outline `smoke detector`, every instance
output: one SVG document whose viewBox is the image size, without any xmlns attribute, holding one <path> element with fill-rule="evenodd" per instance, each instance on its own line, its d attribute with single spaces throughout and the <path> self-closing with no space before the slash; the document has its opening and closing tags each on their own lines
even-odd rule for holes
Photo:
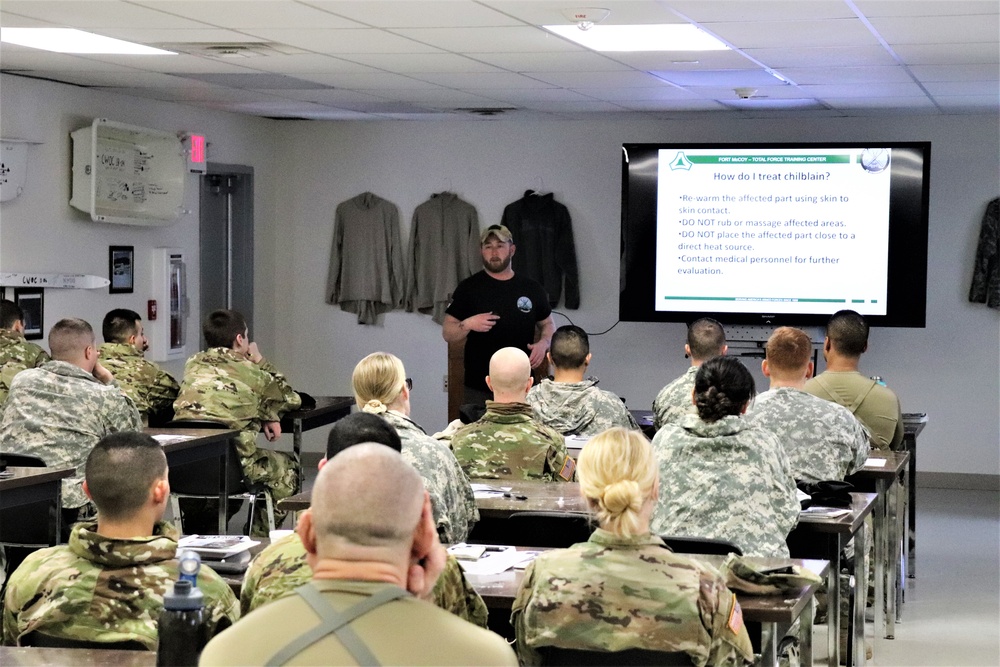
<svg viewBox="0 0 1000 667">
<path fill-rule="evenodd" d="M 738 87 L 734 88 L 734 92 L 739 99 L 749 99 L 753 98 L 756 94 L 758 92 L 756 88 L 748 87 Z"/>
<path fill-rule="evenodd" d="M 454 109 L 455 112 L 476 115 L 483 117 L 491 117 L 500 115 L 517 110 L 513 107 L 476 107 L 472 108 L 458 108 Z"/>
<path fill-rule="evenodd" d="M 586 8 L 565 9 L 561 10 L 562 15 L 568 20 L 576 23 L 579 29 L 585 31 L 607 18 L 611 13 L 609 9 L 604 8 L 584 7 Z"/>
</svg>

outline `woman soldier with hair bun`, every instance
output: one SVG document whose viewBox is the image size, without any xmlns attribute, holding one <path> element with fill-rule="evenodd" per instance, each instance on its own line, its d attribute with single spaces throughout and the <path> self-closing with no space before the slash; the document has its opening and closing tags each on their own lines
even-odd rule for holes
<svg viewBox="0 0 1000 667">
<path fill-rule="evenodd" d="M 652 518 L 653 530 L 660 535 L 705 537 L 727 540 L 739 546 L 746 556 L 788 557 L 786 537 L 797 522 L 800 508 L 788 459 L 777 437 L 769 431 L 750 424 L 742 417 L 755 395 L 754 378 L 738 359 L 731 357 L 715 357 L 705 362 L 697 373 L 692 398 L 699 414 L 685 416 L 676 424 L 667 424 L 655 435 L 652 446 L 660 467 L 661 496 Z"/>
<path fill-rule="evenodd" d="M 695 665 L 739 665 L 753 660 L 753 652 L 736 598 L 716 571 L 695 560 L 672 553 L 648 528 L 659 487 L 657 466 L 649 441 L 640 433 L 619 427 L 605 431 L 587 442 L 579 457 L 577 471 L 581 492 L 600 525 L 587 542 L 541 554 L 529 565 L 513 607 L 512 621 L 517 637 L 516 647 L 521 664 L 543 664 L 550 647 L 591 651 L 614 652 L 633 650 L 687 653 Z M 608 665 L 617 661 L 610 655 Z"/>
</svg>

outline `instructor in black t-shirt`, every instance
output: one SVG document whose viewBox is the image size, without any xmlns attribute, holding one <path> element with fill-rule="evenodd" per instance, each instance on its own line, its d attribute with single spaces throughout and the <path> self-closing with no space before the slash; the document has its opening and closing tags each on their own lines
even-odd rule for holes
<svg viewBox="0 0 1000 667">
<path fill-rule="evenodd" d="M 528 354 L 533 369 L 543 364 L 552 338 L 554 327 L 547 293 L 541 285 L 532 279 L 515 275 L 510 263 L 516 249 L 509 228 L 493 224 L 481 233 L 481 252 L 484 269 L 461 282 L 454 293 L 443 322 L 443 338 L 450 343 L 466 340 L 464 355 L 465 377 L 465 403 L 482 403 L 493 397 L 484 379 L 488 376 L 490 359 L 495 352 L 504 347 L 516 347 Z"/>
</svg>

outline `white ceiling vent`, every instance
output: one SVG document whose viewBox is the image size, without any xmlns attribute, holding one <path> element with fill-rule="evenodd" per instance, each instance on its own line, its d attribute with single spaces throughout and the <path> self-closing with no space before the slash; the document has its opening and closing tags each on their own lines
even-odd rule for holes
<svg viewBox="0 0 1000 667">
<path fill-rule="evenodd" d="M 218 44 L 200 43 L 181 43 L 162 44 L 158 47 L 187 54 L 218 59 L 240 59 L 300 54 L 307 53 L 305 50 L 278 43 L 268 42 L 247 42 L 243 43 L 222 43 Z"/>
</svg>

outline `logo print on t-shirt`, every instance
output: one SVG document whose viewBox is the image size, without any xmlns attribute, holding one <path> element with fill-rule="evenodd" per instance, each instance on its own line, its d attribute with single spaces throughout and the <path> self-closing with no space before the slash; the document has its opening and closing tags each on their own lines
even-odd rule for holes
<svg viewBox="0 0 1000 667">
<path fill-rule="evenodd" d="M 517 301 L 517 308 L 522 312 L 527 313 L 531 312 L 533 306 L 532 302 L 529 297 L 525 296 L 520 296 Z"/>
</svg>

